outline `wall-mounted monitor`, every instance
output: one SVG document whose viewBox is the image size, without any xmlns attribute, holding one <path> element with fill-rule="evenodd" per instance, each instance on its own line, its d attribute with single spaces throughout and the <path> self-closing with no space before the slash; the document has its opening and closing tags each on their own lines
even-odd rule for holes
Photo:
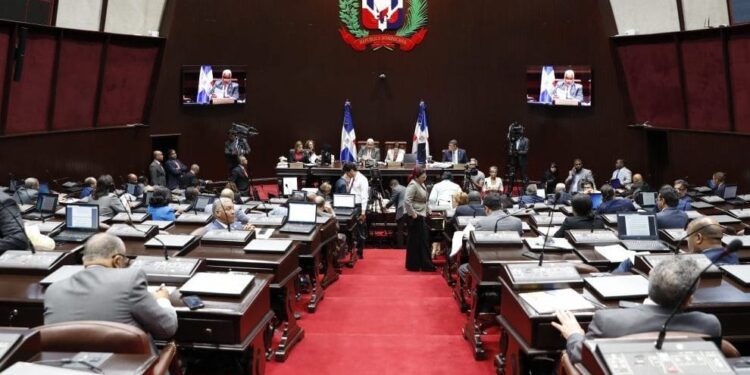
<svg viewBox="0 0 750 375">
<path fill-rule="evenodd" d="M 527 68 L 526 76 L 527 84 L 527 103 L 532 104 L 558 106 L 580 106 L 587 107 L 592 105 L 592 75 L 591 66 L 585 65 L 534 65 Z"/>
<path fill-rule="evenodd" d="M 246 88 L 247 66 L 241 65 L 184 65 L 181 71 L 181 104 L 188 106 L 203 106 L 244 104 L 246 100 Z"/>
</svg>

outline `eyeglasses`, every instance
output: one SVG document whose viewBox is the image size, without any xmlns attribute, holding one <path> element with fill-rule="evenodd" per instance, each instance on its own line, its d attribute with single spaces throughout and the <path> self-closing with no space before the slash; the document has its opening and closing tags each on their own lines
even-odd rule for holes
<svg viewBox="0 0 750 375">
<path fill-rule="evenodd" d="M 113 262 L 114 260 L 114 258 L 118 256 L 121 256 L 123 260 L 123 268 L 127 268 L 129 266 L 130 262 L 130 258 L 127 257 L 126 254 L 122 253 L 116 253 L 112 255 Z"/>
</svg>

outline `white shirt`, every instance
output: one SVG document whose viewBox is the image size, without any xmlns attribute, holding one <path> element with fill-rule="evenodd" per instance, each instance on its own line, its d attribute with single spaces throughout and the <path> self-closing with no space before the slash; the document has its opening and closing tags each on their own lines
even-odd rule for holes
<svg viewBox="0 0 750 375">
<path fill-rule="evenodd" d="M 453 157 L 452 155 L 452 163 L 456 164 L 457 162 L 458 164 L 457 149 L 452 152 Z"/>
<path fill-rule="evenodd" d="M 349 194 L 353 194 L 356 196 L 355 199 L 359 199 L 362 209 L 362 215 L 366 212 L 367 205 L 369 198 L 369 183 L 367 178 L 361 173 L 357 172 L 354 178 L 347 181 L 347 190 Z"/>
<path fill-rule="evenodd" d="M 457 184 L 449 180 L 443 180 L 433 186 L 429 196 L 429 203 L 436 205 L 448 205 L 452 203 L 452 197 L 454 193 L 462 191 L 461 187 Z"/>
<path fill-rule="evenodd" d="M 502 180 L 500 177 L 496 177 L 494 183 L 492 182 L 492 178 L 490 177 L 486 177 L 484 181 L 485 181 L 483 188 L 484 191 L 503 191 L 503 185 Z"/>
<path fill-rule="evenodd" d="M 402 162 L 404 157 L 405 151 L 401 149 L 397 149 L 396 162 Z M 386 161 L 394 161 L 393 158 L 394 151 L 395 150 L 391 149 L 387 151 Z"/>
<path fill-rule="evenodd" d="M 623 167 L 619 169 L 617 169 L 612 173 L 612 177 L 611 180 L 618 179 L 623 186 L 627 187 L 632 184 L 632 173 L 627 167 Z"/>
</svg>

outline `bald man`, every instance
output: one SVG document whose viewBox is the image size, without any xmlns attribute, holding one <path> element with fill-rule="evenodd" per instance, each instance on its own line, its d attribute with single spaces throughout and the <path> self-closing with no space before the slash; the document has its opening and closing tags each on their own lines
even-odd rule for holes
<svg viewBox="0 0 750 375">
<path fill-rule="evenodd" d="M 166 186 L 166 172 L 162 164 L 164 157 L 162 152 L 156 149 L 153 153 L 153 160 L 149 167 L 150 179 L 152 185 L 157 186 Z"/>
<path fill-rule="evenodd" d="M 717 261 L 716 265 L 729 264 L 739 264 L 737 253 L 733 253 L 725 256 L 719 259 L 724 250 L 721 240 L 724 234 L 723 231 L 724 227 L 720 225 L 716 219 L 708 216 L 693 220 L 688 225 L 686 231 L 688 248 L 691 253 L 702 253 L 712 261 Z"/>
<path fill-rule="evenodd" d="M 232 71 L 226 68 L 222 73 L 222 77 L 220 80 L 216 80 L 210 92 L 211 98 L 232 98 L 236 100 L 239 99 L 239 85 L 237 82 L 233 82 L 232 77 Z"/>
<path fill-rule="evenodd" d="M 243 224 L 236 220 L 235 206 L 232 199 L 222 197 L 214 201 L 212 212 L 213 211 L 214 220 L 205 226 L 197 229 L 192 232 L 191 235 L 202 236 L 211 230 L 220 229 L 226 230 L 229 225 L 234 230 L 241 230 L 250 231 L 256 228 L 251 224 Z"/>
<path fill-rule="evenodd" d="M 573 70 L 566 70 L 564 74 L 563 80 L 557 83 L 554 91 L 553 92 L 553 98 L 557 100 L 558 99 L 573 99 L 579 101 L 583 101 L 582 85 L 575 83 L 575 74 Z"/>
<path fill-rule="evenodd" d="M 372 138 L 368 138 L 365 147 L 359 150 L 358 159 L 362 161 L 370 161 L 368 160 L 376 161 L 380 161 L 380 149 L 375 147 L 375 143 Z"/>
</svg>

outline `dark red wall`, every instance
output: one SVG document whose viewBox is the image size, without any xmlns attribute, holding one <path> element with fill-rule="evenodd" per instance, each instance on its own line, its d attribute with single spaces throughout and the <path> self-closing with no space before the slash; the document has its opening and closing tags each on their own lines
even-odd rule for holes
<svg viewBox="0 0 750 375">
<path fill-rule="evenodd" d="M 525 124 L 531 143 L 531 178 L 537 178 L 549 161 L 556 160 L 567 168 L 578 155 L 601 176 L 609 172 L 617 156 L 625 157 L 635 169 L 645 168 L 646 160 L 643 137 L 639 131 L 625 128 L 627 120 L 608 37 L 616 32 L 608 2 L 592 0 L 577 1 L 545 0 L 504 2 L 440 0 L 429 0 L 429 30 L 423 43 L 410 52 L 380 50 L 355 53 L 339 36 L 338 2 L 262 1 L 216 0 L 214 9 L 232 10 L 225 19 L 218 13 L 205 13 L 198 0 L 172 2 L 166 49 L 150 122 L 155 133 L 180 133 L 181 158 L 187 162 L 198 162 L 206 173 L 217 178 L 224 175 L 222 148 L 227 128 L 232 120 L 249 121 L 262 133 L 251 141 L 253 149 L 250 162 L 257 176 L 271 176 L 277 157 L 285 153 L 297 139 L 311 138 L 334 146 L 338 151 L 344 100 L 351 99 L 356 132 L 360 140 L 370 137 L 382 140 L 411 140 L 420 99 L 427 101 L 432 153 L 436 158 L 452 137 L 486 168 L 493 164 L 504 165 L 507 127 L 513 120 Z M 244 64 L 248 66 L 248 105 L 237 108 L 182 108 L 179 102 L 180 66 L 184 64 Z M 594 107 L 586 109 L 529 107 L 525 102 L 526 69 L 529 64 L 591 64 L 594 71 Z M 379 73 L 386 73 L 387 80 L 378 80 Z"/>
</svg>

